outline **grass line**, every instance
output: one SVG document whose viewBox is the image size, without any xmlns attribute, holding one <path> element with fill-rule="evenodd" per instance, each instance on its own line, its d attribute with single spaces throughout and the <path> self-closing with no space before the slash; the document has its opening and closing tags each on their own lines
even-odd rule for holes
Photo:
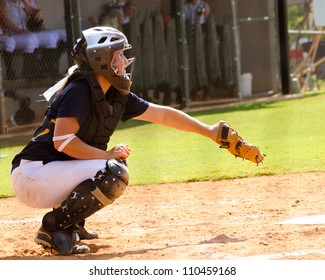
<svg viewBox="0 0 325 280">
<path fill-rule="evenodd" d="M 225 119 L 242 135 L 245 140 L 259 146 L 267 156 L 264 163 L 258 166 L 250 162 L 235 158 L 226 150 L 218 148 L 217 144 L 210 140 L 197 135 L 187 133 L 154 124 L 132 121 L 120 125 L 118 130 L 114 134 L 109 145 L 111 147 L 120 143 L 127 143 L 131 148 L 131 154 L 129 162 L 131 185 L 174 182 L 213 180 L 285 173 L 291 173 L 324 171 L 325 163 L 325 151 L 323 147 L 325 136 L 324 121 L 325 93 L 288 101 L 280 101 L 271 103 L 247 104 L 230 108 L 216 109 L 192 113 L 193 116 L 206 123 L 212 124 Z M 11 140 L 1 140 L 0 159 L 0 174 L 1 178 L 0 187 L 0 197 L 13 195 L 10 184 L 9 172 L 11 159 L 20 151 L 27 141 L 26 137 L 19 137 Z"/>
</svg>

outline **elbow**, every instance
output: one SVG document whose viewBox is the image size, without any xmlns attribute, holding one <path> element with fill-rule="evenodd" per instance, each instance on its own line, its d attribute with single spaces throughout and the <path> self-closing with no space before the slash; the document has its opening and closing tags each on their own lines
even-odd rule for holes
<svg viewBox="0 0 325 280">
<path fill-rule="evenodd" d="M 54 141 L 54 148 L 59 151 L 60 146 L 63 141 Z"/>
<path fill-rule="evenodd" d="M 66 135 L 53 137 L 54 147 L 57 151 L 61 152 L 72 140 L 76 138 L 76 135 L 74 134 L 68 134 Z"/>
</svg>

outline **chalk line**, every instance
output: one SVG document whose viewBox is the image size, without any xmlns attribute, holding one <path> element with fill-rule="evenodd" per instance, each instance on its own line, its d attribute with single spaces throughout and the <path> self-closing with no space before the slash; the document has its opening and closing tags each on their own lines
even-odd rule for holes
<svg viewBox="0 0 325 280">
<path fill-rule="evenodd" d="M 275 223 L 278 224 L 297 224 L 304 225 L 321 224 L 325 224 L 325 215 L 319 215 L 315 216 L 306 216 L 298 217 Z"/>
</svg>

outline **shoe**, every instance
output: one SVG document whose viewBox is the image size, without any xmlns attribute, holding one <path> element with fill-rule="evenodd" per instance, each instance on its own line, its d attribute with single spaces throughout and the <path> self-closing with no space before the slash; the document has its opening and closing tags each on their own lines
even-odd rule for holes
<svg viewBox="0 0 325 280">
<path fill-rule="evenodd" d="M 86 245 L 85 244 L 81 245 L 77 245 L 76 243 L 73 248 L 71 254 L 85 254 L 90 252 L 90 248 Z"/>
<path fill-rule="evenodd" d="M 42 245 L 44 249 L 49 250 L 52 254 L 57 255 L 64 255 L 77 254 L 88 253 L 91 249 L 86 245 L 76 245 L 75 243 L 80 240 L 78 234 L 71 230 L 51 231 L 45 230 L 42 225 L 34 239 L 37 244 Z"/>
<path fill-rule="evenodd" d="M 99 237 L 97 233 L 92 231 L 87 231 L 83 226 L 79 225 L 75 225 L 74 232 L 77 233 L 81 241 L 82 240 L 87 240 L 94 239 L 98 239 Z"/>
</svg>

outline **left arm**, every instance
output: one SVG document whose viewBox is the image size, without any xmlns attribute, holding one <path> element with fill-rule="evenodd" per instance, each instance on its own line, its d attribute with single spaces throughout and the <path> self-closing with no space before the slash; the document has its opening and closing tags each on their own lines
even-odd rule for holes
<svg viewBox="0 0 325 280">
<path fill-rule="evenodd" d="M 27 1 L 25 0 L 23 1 L 25 6 L 24 11 L 25 9 L 26 14 L 30 16 L 31 15 L 35 12 L 35 10 L 33 6 Z"/>
<path fill-rule="evenodd" d="M 203 123 L 198 120 L 179 110 L 170 107 L 158 105 L 149 102 L 149 106 L 143 114 L 139 116 L 134 118 L 134 119 L 151 122 L 174 128 L 180 130 L 188 132 L 196 133 L 209 138 L 215 141 L 217 137 L 217 130 L 215 125 L 211 126 Z"/>
</svg>

